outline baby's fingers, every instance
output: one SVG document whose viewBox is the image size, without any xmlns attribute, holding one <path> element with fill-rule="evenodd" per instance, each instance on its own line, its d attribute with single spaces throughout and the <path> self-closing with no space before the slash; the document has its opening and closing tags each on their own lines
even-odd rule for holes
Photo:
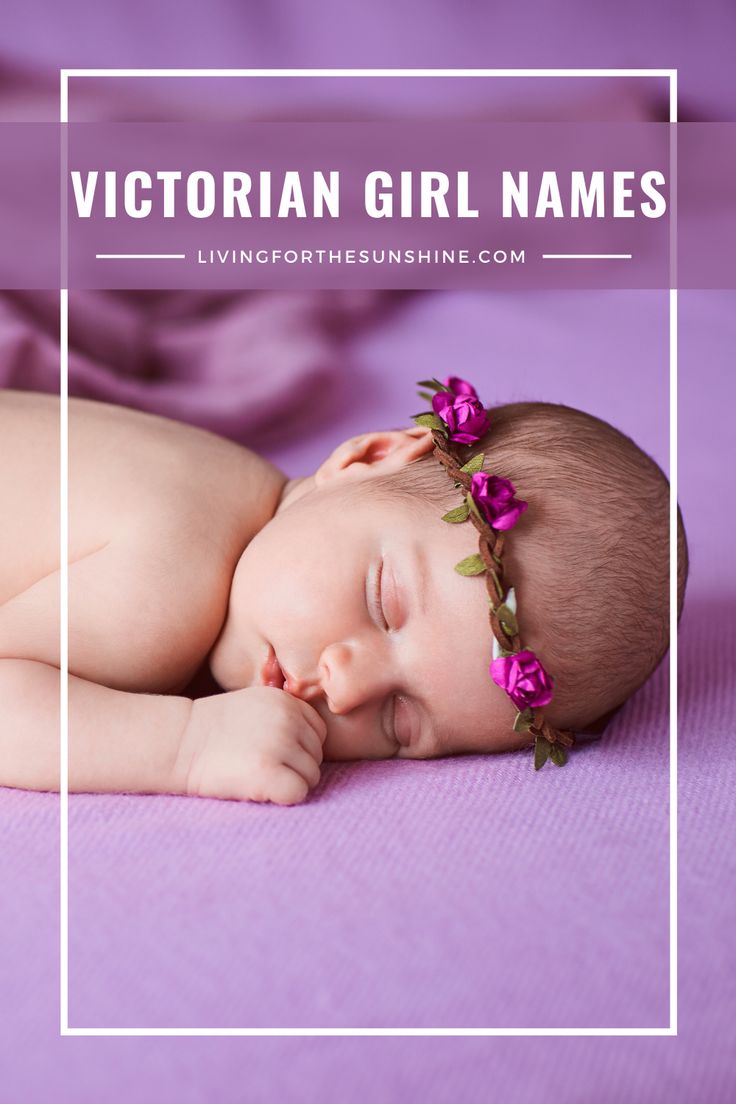
<svg viewBox="0 0 736 1104">
<path fill-rule="evenodd" d="M 317 736 L 322 746 L 326 738 L 327 730 L 327 726 L 325 721 L 318 711 L 312 706 L 306 702 L 299 699 L 294 698 L 292 699 L 300 710 L 304 719 Z"/>
<path fill-rule="evenodd" d="M 286 765 L 282 765 L 273 769 L 272 775 L 267 788 L 268 792 L 268 800 L 279 805 L 294 805 L 303 802 L 307 796 L 310 788 L 306 779 L 297 771 Z"/>
<path fill-rule="evenodd" d="M 317 785 L 320 779 L 320 768 L 312 753 L 300 745 L 295 743 L 284 754 L 283 759 L 284 765 L 296 771 L 312 788 Z"/>
<path fill-rule="evenodd" d="M 302 726 L 297 733 L 297 737 L 299 744 L 312 758 L 318 765 L 322 763 L 324 755 L 323 746 L 323 741 L 310 726 Z"/>
</svg>

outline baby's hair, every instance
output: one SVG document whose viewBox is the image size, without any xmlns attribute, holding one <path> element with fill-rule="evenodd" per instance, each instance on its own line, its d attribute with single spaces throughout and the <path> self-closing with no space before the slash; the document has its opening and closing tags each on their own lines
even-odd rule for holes
<svg viewBox="0 0 736 1104">
<path fill-rule="evenodd" d="M 562 404 L 518 401 L 491 409 L 491 431 L 472 451 L 486 451 L 485 470 L 510 479 L 529 507 L 514 529 L 514 539 L 505 554 L 519 603 L 519 620 L 526 645 L 538 654 L 555 680 L 555 702 L 546 710 L 552 724 L 581 731 L 628 699 L 659 665 L 669 646 L 669 482 L 657 464 L 627 436 L 600 418 Z M 376 483 L 418 504 L 428 504 L 438 515 L 458 505 L 459 495 L 432 453 Z M 678 507 L 677 620 L 682 612 L 688 571 L 688 549 L 682 518 Z"/>
</svg>

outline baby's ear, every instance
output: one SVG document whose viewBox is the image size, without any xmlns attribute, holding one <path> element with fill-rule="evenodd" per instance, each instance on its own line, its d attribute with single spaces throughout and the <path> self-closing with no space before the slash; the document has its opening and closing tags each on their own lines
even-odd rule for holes
<svg viewBox="0 0 736 1104">
<path fill-rule="evenodd" d="M 426 427 L 415 426 L 405 429 L 373 432 L 351 438 L 339 445 L 314 474 L 315 486 L 321 486 L 335 479 L 351 479 L 374 474 L 391 474 L 429 452 L 433 447 L 432 431 Z"/>
</svg>

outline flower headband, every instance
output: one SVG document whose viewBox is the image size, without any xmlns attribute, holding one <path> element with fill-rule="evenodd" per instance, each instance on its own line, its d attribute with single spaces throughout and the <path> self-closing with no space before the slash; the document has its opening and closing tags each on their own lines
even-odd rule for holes
<svg viewBox="0 0 736 1104">
<path fill-rule="evenodd" d="M 489 412 L 483 407 L 473 386 L 465 380 L 452 376 L 442 383 L 436 379 L 420 381 L 420 396 L 430 402 L 433 410 L 413 416 L 415 422 L 432 430 L 435 454 L 457 487 L 464 489 L 464 502 L 444 515 L 442 520 L 454 524 L 471 520 L 479 534 L 479 551 L 455 564 L 455 571 L 464 576 L 485 575 L 490 606 L 489 617 L 493 638 L 493 656 L 489 671 L 493 681 L 507 693 L 518 710 L 512 728 L 517 732 L 528 731 L 534 738 L 534 767 L 539 770 L 548 759 L 560 767 L 567 761 L 566 749 L 574 744 L 573 733 L 555 729 L 544 717 L 541 709 L 552 701 L 554 681 L 533 651 L 522 648 L 516 614 L 517 606 L 514 588 L 505 586 L 502 556 L 506 532 L 512 528 L 527 508 L 527 503 L 515 497 L 516 489 L 509 479 L 482 471 L 484 452 L 478 452 L 464 463 L 463 450 L 479 441 L 490 428 Z"/>
</svg>

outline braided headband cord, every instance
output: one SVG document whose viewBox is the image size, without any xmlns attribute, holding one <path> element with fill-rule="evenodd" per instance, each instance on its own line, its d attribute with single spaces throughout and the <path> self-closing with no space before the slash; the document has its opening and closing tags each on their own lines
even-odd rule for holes
<svg viewBox="0 0 736 1104">
<path fill-rule="evenodd" d="M 512 659 L 493 661 L 490 674 L 502 686 L 494 671 L 495 662 L 511 662 L 522 657 L 534 662 L 547 692 L 537 695 L 547 704 L 551 698 L 552 680 L 532 653 L 522 648 L 512 589 L 506 582 L 503 558 L 505 531 L 513 525 L 528 504 L 512 498 L 516 490 L 510 482 L 481 472 L 484 452 L 475 453 L 465 462 L 461 453 L 480 439 L 489 427 L 488 412 L 483 409 L 471 384 L 451 376 L 443 384 L 436 380 L 423 381 L 421 385 L 435 393 L 419 392 L 423 397 L 432 400 L 433 412 L 414 416 L 414 421 L 431 428 L 435 455 L 457 487 L 464 491 L 465 504 L 444 516 L 443 520 L 454 523 L 470 520 L 478 533 L 478 552 L 459 563 L 455 568 L 463 575 L 484 574 L 489 602 L 489 621 L 496 644 L 493 654 Z M 530 706 L 519 704 L 519 692 L 504 685 L 507 693 L 513 698 L 518 710 L 513 726 L 516 732 L 528 731 L 534 740 L 534 765 L 537 770 L 549 759 L 560 767 L 566 762 L 566 748 L 573 746 L 575 739 L 571 731 L 554 728 L 545 718 L 541 707 L 535 704 L 532 693 Z M 497 517 L 498 529 L 487 520 L 487 511 L 480 509 L 474 485 L 474 478 L 497 481 L 505 485 L 502 492 L 506 495 L 506 520 Z M 508 501 L 516 508 L 513 517 L 508 516 Z"/>
</svg>

